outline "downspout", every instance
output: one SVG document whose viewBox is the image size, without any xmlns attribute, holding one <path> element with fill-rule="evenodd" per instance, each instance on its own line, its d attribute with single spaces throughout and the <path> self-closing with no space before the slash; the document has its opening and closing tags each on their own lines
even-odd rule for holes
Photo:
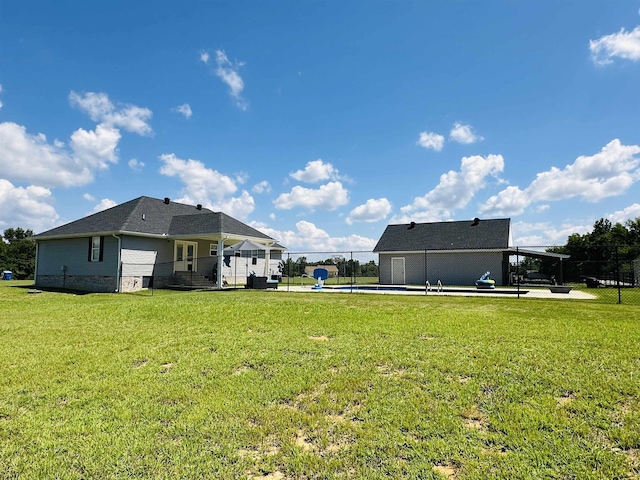
<svg viewBox="0 0 640 480">
<path fill-rule="evenodd" d="M 116 288 L 115 292 L 118 293 L 120 292 L 121 272 L 121 237 L 118 236 L 112 233 L 112 236 L 118 240 L 118 248 L 117 253 L 118 251 L 117 260 L 116 283 Z"/>
</svg>

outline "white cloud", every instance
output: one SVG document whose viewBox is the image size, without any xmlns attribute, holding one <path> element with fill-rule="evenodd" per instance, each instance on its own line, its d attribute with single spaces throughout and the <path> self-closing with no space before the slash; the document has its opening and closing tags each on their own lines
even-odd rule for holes
<svg viewBox="0 0 640 480">
<path fill-rule="evenodd" d="M 421 132 L 419 135 L 419 139 L 416 144 L 428 149 L 432 149 L 436 151 L 441 151 L 443 148 L 445 139 L 444 136 L 436 133 L 428 132 Z"/>
<path fill-rule="evenodd" d="M 640 26 L 638 26 L 632 31 L 627 33 L 623 27 L 618 33 L 603 36 L 595 40 L 590 40 L 589 45 L 592 61 L 597 64 L 604 65 L 612 63 L 615 57 L 635 61 L 640 60 Z"/>
<path fill-rule="evenodd" d="M 229 87 L 231 96 L 234 98 L 238 107 L 245 111 L 247 107 L 247 103 L 242 96 L 242 93 L 244 89 L 244 81 L 238 72 L 239 68 L 243 66 L 245 62 L 238 62 L 234 63 L 230 62 L 223 50 L 216 50 L 216 62 L 217 66 L 215 70 L 215 75 L 218 77 Z M 201 59 L 204 63 L 208 63 L 209 55 L 206 51 L 206 62 L 203 58 L 203 54 L 201 52 Z"/>
<path fill-rule="evenodd" d="M 365 204 L 355 207 L 349 214 L 345 220 L 347 224 L 351 225 L 356 222 L 366 222 L 371 223 L 376 222 L 385 218 L 388 216 L 392 209 L 391 202 L 385 198 L 381 198 L 379 199 L 369 199 Z"/>
<path fill-rule="evenodd" d="M 592 230 L 592 224 L 586 223 L 581 224 L 571 223 L 563 223 L 559 225 L 548 222 L 533 223 L 523 222 L 512 222 L 512 232 L 514 245 L 524 248 L 529 247 L 544 247 L 561 245 L 565 245 L 569 236 L 575 233 L 580 234 L 584 234 Z"/>
<path fill-rule="evenodd" d="M 271 192 L 271 186 L 267 180 L 259 182 L 252 187 L 252 192 L 258 194 L 268 193 Z"/>
<path fill-rule="evenodd" d="M 344 188 L 340 182 L 331 182 L 321 186 L 317 189 L 311 189 L 298 186 L 293 187 L 290 193 L 282 193 L 274 202 L 275 207 L 279 209 L 291 209 L 297 207 L 305 207 L 311 209 L 318 208 L 328 210 L 333 210 L 348 203 L 349 199 L 348 191 Z"/>
<path fill-rule="evenodd" d="M 289 230 L 281 231 L 270 228 L 263 224 L 253 223 L 253 227 L 277 240 L 290 251 L 295 252 L 336 252 L 359 251 L 371 251 L 377 243 L 377 239 L 372 239 L 357 235 L 351 235 L 343 237 L 332 237 L 325 230 L 318 228 L 315 224 L 305 221 L 296 222 L 296 231 Z"/>
<path fill-rule="evenodd" d="M 595 202 L 604 198 L 624 194 L 632 184 L 640 179 L 639 160 L 636 156 L 640 151 L 640 146 L 634 145 L 628 146 L 622 145 L 618 139 L 614 139 L 593 156 L 581 156 L 561 170 L 555 167 L 545 172 L 539 173 L 534 181 L 525 189 L 514 186 L 508 187 L 496 195 L 488 199 L 480 208 L 480 212 L 495 215 L 520 215 L 530 204 L 538 202 L 555 201 L 578 197 L 589 202 Z"/>
<path fill-rule="evenodd" d="M 210 54 L 207 52 L 203 50 L 201 50 L 200 53 L 200 61 L 206 64 L 208 64 L 210 59 Z"/>
<path fill-rule="evenodd" d="M 326 163 L 321 159 L 316 159 L 318 160 L 309 161 L 304 169 L 288 174 L 296 180 L 308 183 L 315 183 L 327 180 L 339 180 L 338 171 L 331 163 Z"/>
<path fill-rule="evenodd" d="M 226 198 L 216 202 L 212 202 L 205 206 L 215 211 L 221 211 L 235 218 L 244 219 L 248 217 L 255 209 L 255 202 L 253 197 L 244 189 L 239 197 Z"/>
<path fill-rule="evenodd" d="M 205 166 L 201 161 L 191 159 L 183 160 L 177 157 L 173 154 L 164 154 L 159 157 L 164 164 L 160 169 L 160 173 L 167 176 L 180 178 L 186 186 L 186 190 L 191 197 L 200 200 L 205 200 L 210 198 L 221 199 L 236 192 L 237 187 L 231 178 Z"/>
<path fill-rule="evenodd" d="M 519 222 L 512 222 L 512 229 L 514 241 L 514 245 L 522 247 L 533 247 L 565 245 L 570 235 L 575 234 L 583 235 L 592 231 L 596 218 L 584 219 L 579 222 L 555 224 L 548 222 L 535 223 Z M 604 216 L 613 223 L 619 223 L 623 224 L 628 220 L 640 217 L 640 203 L 635 203 L 625 208 Z"/>
<path fill-rule="evenodd" d="M 128 166 L 133 170 L 137 172 L 141 172 L 145 165 L 145 164 L 135 158 L 133 158 L 128 161 Z"/>
<path fill-rule="evenodd" d="M 88 193 L 86 193 L 82 195 L 82 198 L 86 200 L 91 202 L 95 201 L 95 197 L 92 195 Z"/>
<path fill-rule="evenodd" d="M 119 127 L 131 132 L 141 135 L 151 135 L 153 132 L 148 122 L 152 115 L 151 110 L 130 104 L 118 105 L 117 109 L 111 101 L 106 93 L 87 92 L 81 96 L 72 90 L 68 97 L 71 105 L 76 107 L 87 114 L 93 121 L 105 124 L 110 127 Z"/>
<path fill-rule="evenodd" d="M 528 192 L 522 190 L 516 186 L 508 186 L 498 194 L 489 198 L 479 209 L 481 213 L 487 214 L 493 216 L 516 216 L 522 214 L 531 202 Z"/>
<path fill-rule="evenodd" d="M 201 161 L 189 159 L 185 160 L 180 159 L 173 154 L 164 154 L 159 157 L 163 164 L 160 170 L 161 175 L 179 178 L 185 186 L 183 190 L 184 196 L 176 201 L 192 204 L 200 204 L 215 211 L 222 211 L 227 214 L 240 219 L 244 218 L 254 210 L 255 206 L 254 200 L 248 192 L 243 191 L 239 197 L 231 197 L 239 189 L 232 178 L 217 171 L 206 167 Z"/>
<path fill-rule="evenodd" d="M 484 140 L 484 138 L 474 133 L 470 125 L 466 125 L 456 122 L 450 132 L 449 138 L 453 141 L 463 144 L 469 144 Z"/>
<path fill-rule="evenodd" d="M 19 227 L 32 230 L 36 233 L 52 228 L 55 224 L 59 217 L 53 206 L 49 202 L 51 198 L 51 193 L 49 189 L 39 186 L 17 187 L 7 180 L 0 178 L 0 209 L 3 213 L 0 217 L 0 230 L 12 227 Z"/>
<path fill-rule="evenodd" d="M 94 207 L 91 213 L 97 213 L 106 210 L 115 206 L 118 205 L 116 201 L 106 198 L 104 198 Z"/>
<path fill-rule="evenodd" d="M 613 213 L 606 216 L 612 223 L 619 223 L 624 224 L 628 220 L 634 220 L 640 217 L 640 203 L 635 203 L 621 210 L 613 212 Z"/>
<path fill-rule="evenodd" d="M 235 175 L 235 182 L 239 184 L 245 184 L 247 181 L 249 177 L 249 174 L 245 172 L 241 172 L 236 174 Z"/>
<path fill-rule="evenodd" d="M 61 141 L 54 140 L 53 144 L 48 143 L 45 135 L 41 133 L 33 135 L 27 133 L 25 127 L 10 122 L 0 123 L 0 149 L 3 153 L 0 157 L 0 176 L 9 179 L 23 180 L 49 187 L 65 187 L 83 185 L 92 181 L 96 170 L 106 169 L 110 163 L 117 163 L 117 144 L 120 138 L 119 130 L 98 125 L 95 131 L 78 130 L 71 135 L 70 152 Z"/>
<path fill-rule="evenodd" d="M 75 131 L 71 136 L 70 146 L 74 152 L 75 159 L 82 159 L 82 162 L 93 170 L 103 170 L 108 168 L 109 163 L 117 163 L 118 160 L 116 148 L 121 136 L 117 128 L 116 129 L 99 123 L 94 131 L 87 131 L 81 128 Z"/>
<path fill-rule="evenodd" d="M 1 83 L 0 85 L 0 92 L 1 94 L 3 89 Z M 2 109 L 3 105 L 3 104 L 0 100 L 0 109 Z"/>
<path fill-rule="evenodd" d="M 181 114 L 187 119 L 189 119 L 192 115 L 192 111 L 190 106 L 187 102 L 173 109 L 173 111 L 175 111 Z"/>
<path fill-rule="evenodd" d="M 479 156 L 464 157 L 461 161 L 461 167 L 459 171 L 450 171 L 441 175 L 439 184 L 424 196 L 415 198 L 412 204 L 402 207 L 400 216 L 395 216 L 392 221 L 397 222 L 412 221 L 436 221 L 449 219 L 455 210 L 465 207 L 477 192 L 485 186 L 487 177 L 497 178 L 504 168 L 504 158 L 500 155 L 489 155 L 485 157 Z"/>
</svg>

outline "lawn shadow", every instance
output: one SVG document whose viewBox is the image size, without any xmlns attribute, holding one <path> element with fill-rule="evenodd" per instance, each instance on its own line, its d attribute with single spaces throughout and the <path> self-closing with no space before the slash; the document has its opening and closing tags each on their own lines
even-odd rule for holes
<svg viewBox="0 0 640 480">
<path fill-rule="evenodd" d="M 72 295 L 76 296 L 81 295 L 85 295 L 90 294 L 96 292 L 92 292 L 77 290 L 65 289 L 49 287 L 41 287 L 36 289 L 32 283 L 31 285 L 12 285 L 8 288 L 24 289 L 29 290 L 29 293 L 42 293 L 40 292 L 58 293 Z"/>
</svg>

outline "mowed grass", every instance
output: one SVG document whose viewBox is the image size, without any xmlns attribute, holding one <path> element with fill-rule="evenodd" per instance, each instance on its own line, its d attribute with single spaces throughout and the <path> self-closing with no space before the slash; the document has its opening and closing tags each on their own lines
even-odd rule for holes
<svg viewBox="0 0 640 480">
<path fill-rule="evenodd" d="M 557 300 L 349 294 L 291 293 L 280 291 L 181 292 L 157 291 L 154 295 L 106 294 L 78 295 L 49 292 L 31 294 L 16 282 L 0 283 L 0 478 L 172 478 L 270 479 L 495 478 L 623 478 L 640 476 L 640 307 Z"/>
</svg>

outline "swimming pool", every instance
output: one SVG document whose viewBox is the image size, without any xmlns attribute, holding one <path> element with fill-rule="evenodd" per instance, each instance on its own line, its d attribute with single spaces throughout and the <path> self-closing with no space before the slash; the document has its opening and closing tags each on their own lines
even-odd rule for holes
<svg viewBox="0 0 640 480">
<path fill-rule="evenodd" d="M 323 286 L 323 289 L 347 291 L 361 291 L 365 292 L 369 291 L 394 292 L 392 291 L 424 293 L 426 288 L 418 286 L 390 285 L 353 285 L 351 286 Z M 494 289 L 478 289 L 473 287 L 467 288 L 444 287 L 439 290 L 436 288 L 431 288 L 426 292 L 427 294 L 440 293 L 455 293 L 490 294 L 519 295 L 527 294 L 529 290 L 505 289 L 498 288 Z"/>
</svg>

